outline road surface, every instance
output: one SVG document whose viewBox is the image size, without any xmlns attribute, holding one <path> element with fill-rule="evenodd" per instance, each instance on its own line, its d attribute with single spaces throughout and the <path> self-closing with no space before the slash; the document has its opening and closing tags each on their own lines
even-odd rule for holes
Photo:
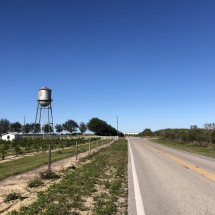
<svg viewBox="0 0 215 215">
<path fill-rule="evenodd" d="M 175 215 L 179 214 L 184 215 L 194 215 L 215 214 L 215 159 L 206 157 L 156 144 L 142 138 L 128 138 L 129 142 L 128 182 L 129 190 L 128 215 L 145 215 Z M 137 176 L 134 175 L 136 171 Z"/>
</svg>

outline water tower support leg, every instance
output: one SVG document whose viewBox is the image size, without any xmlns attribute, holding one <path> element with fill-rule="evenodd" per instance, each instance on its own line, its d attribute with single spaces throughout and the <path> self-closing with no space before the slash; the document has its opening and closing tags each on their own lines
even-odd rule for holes
<svg viewBox="0 0 215 215">
<path fill-rule="evenodd" d="M 39 121 L 39 125 L 40 127 L 41 115 L 42 107 L 38 108 L 40 109 L 40 114 Z M 38 136 L 39 134 L 39 130 L 41 129 L 38 129 Z"/>
<path fill-rule="evenodd" d="M 44 108 L 44 125 L 45 127 L 45 106 Z M 44 128 L 43 129 L 43 140 L 44 138 Z"/>
<path fill-rule="evenodd" d="M 50 139 L 50 125 L 49 112 L 49 105 L 48 107 L 48 120 L 49 132 L 49 141 Z"/>
<path fill-rule="evenodd" d="M 35 132 L 35 127 L 37 119 L 38 112 L 39 104 L 38 102 L 38 104 L 36 114 L 34 127 L 33 131 L 33 135 L 32 139 L 33 139 Z"/>
<path fill-rule="evenodd" d="M 52 128 L 54 134 L 53 120 L 52 109 L 51 103 L 50 106 L 51 113 L 52 123 Z M 53 136 L 52 137 L 53 139 Z"/>
</svg>

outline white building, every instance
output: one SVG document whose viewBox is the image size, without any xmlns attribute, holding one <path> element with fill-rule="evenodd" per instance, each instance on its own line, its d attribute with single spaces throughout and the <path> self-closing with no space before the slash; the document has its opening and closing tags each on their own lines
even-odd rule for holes
<svg viewBox="0 0 215 215">
<path fill-rule="evenodd" d="M 9 132 L 11 133 L 3 134 L 2 136 L 2 140 L 4 140 L 8 141 L 8 140 L 12 141 L 14 139 L 22 139 L 22 133 L 14 132 Z"/>
<path fill-rule="evenodd" d="M 140 133 L 134 132 L 122 132 L 125 136 L 132 135 L 138 135 Z"/>
</svg>

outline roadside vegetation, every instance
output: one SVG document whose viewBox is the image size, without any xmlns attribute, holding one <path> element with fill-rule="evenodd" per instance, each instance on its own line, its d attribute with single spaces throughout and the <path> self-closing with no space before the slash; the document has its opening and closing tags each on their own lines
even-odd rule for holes
<svg viewBox="0 0 215 215">
<path fill-rule="evenodd" d="M 37 196 L 37 200 L 30 205 L 22 206 L 19 210 L 10 212 L 9 215 L 38 214 L 72 214 L 76 215 L 81 214 L 96 214 L 100 215 L 127 214 L 127 199 L 128 195 L 127 184 L 127 161 L 128 159 L 127 140 L 123 139 L 119 139 L 117 142 L 113 143 L 110 147 L 102 149 L 82 159 L 77 168 L 69 168 L 64 171 L 61 181 L 50 186 L 46 191 L 38 192 Z M 35 181 L 41 181 L 42 179 L 35 178 Z M 22 198 L 19 195 L 18 198 Z"/>
<path fill-rule="evenodd" d="M 208 123 L 204 124 L 203 128 L 198 128 L 196 125 L 190 126 L 190 129 L 166 129 L 158 130 L 153 132 L 149 129 L 148 128 L 141 132 L 138 136 L 149 138 L 157 137 L 159 139 L 150 139 L 152 142 L 165 145 L 171 147 L 187 151 L 206 156 L 215 158 L 215 124 L 213 123 Z"/>
<path fill-rule="evenodd" d="M 165 140 L 161 139 L 148 139 L 152 142 L 164 145 L 170 147 L 186 151 L 201 155 L 210 157 L 215 158 L 215 145 L 213 144 L 209 146 L 205 147 L 196 143 L 182 143 L 174 141 Z"/>
<path fill-rule="evenodd" d="M 186 143 L 192 143 L 200 145 L 204 147 L 213 144 L 215 144 L 215 124 L 213 123 L 207 123 L 205 124 L 204 124 L 203 128 L 199 128 L 195 125 L 190 126 L 190 129 L 173 129 L 167 128 L 169 129 L 163 129 L 152 132 L 151 129 L 147 128 L 142 132 L 137 136 L 139 136 L 158 137 L 162 139 L 179 142 L 183 144 Z"/>
<path fill-rule="evenodd" d="M 48 164 L 48 153 L 39 153 L 41 154 L 36 154 L 32 156 L 20 158 L 16 160 L 0 163 L 0 180 L 1 180 L 12 175 L 16 175 L 36 168 L 43 165 Z M 68 148 L 69 149 L 64 149 L 64 147 L 68 147 L 74 145 L 77 140 L 65 140 L 64 144 L 65 143 L 71 143 L 70 141 L 74 142 L 74 144 L 70 145 L 66 144 L 61 145 L 58 145 L 60 150 L 52 152 L 51 160 L 52 162 L 73 156 L 76 154 L 76 147 Z M 91 143 L 91 149 L 96 148 L 97 146 L 97 140 L 98 140 L 98 144 L 98 146 L 101 146 L 102 144 L 106 144 L 110 142 L 110 139 L 104 140 L 99 140 L 98 139 L 100 138 L 94 138 L 90 139 L 95 141 Z M 78 147 L 78 153 L 80 153 L 85 152 L 89 150 L 89 144 L 82 144 L 80 140 Z M 47 149 L 48 148 L 48 144 L 46 148 Z"/>
</svg>

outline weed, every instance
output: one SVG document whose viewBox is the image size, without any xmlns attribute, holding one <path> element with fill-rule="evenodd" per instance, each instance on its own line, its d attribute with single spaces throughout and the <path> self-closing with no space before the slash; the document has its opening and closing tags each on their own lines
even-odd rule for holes
<svg viewBox="0 0 215 215">
<path fill-rule="evenodd" d="M 29 181 L 28 183 L 28 187 L 31 188 L 35 188 L 43 185 L 44 184 L 39 177 L 35 177 L 35 178 Z"/>
<path fill-rule="evenodd" d="M 107 181 L 105 183 L 105 187 L 107 190 L 110 186 L 110 183 L 111 182 Z"/>
<path fill-rule="evenodd" d="M 72 164 L 70 164 L 72 165 L 67 168 L 69 169 L 76 169 L 76 166 Z"/>
<path fill-rule="evenodd" d="M 119 189 L 121 186 L 122 181 L 120 180 L 115 180 L 112 184 L 110 189 L 110 193 L 116 193 L 120 190 Z"/>
<path fill-rule="evenodd" d="M 43 179 L 56 179 L 60 178 L 60 175 L 59 175 L 52 171 L 48 172 L 48 170 L 47 170 L 43 172 L 38 173 L 40 174 L 40 178 Z"/>
<path fill-rule="evenodd" d="M 20 199 L 21 201 L 21 195 L 20 194 L 13 191 L 12 191 L 7 195 L 6 196 L 4 200 L 5 204 L 6 203 L 12 200 Z"/>
</svg>

